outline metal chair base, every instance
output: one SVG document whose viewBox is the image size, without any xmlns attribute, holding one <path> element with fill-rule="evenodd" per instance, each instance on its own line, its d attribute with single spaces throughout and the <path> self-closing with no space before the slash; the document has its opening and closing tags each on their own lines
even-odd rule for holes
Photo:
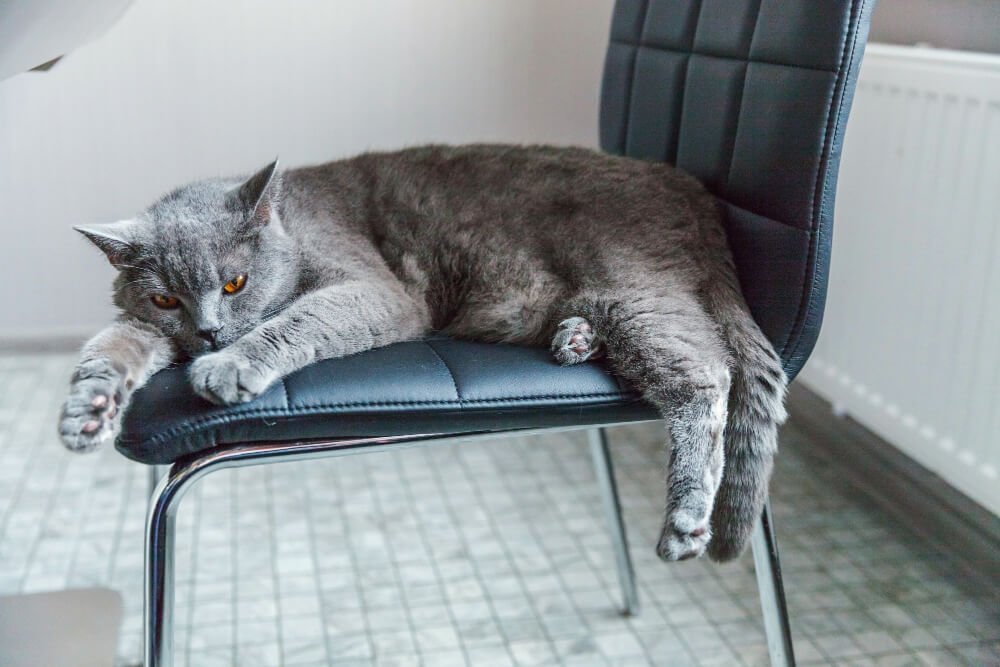
<svg viewBox="0 0 1000 667">
<path fill-rule="evenodd" d="M 589 442 L 597 481 L 601 492 L 605 515 L 617 567 L 623 602 L 622 608 L 623 614 L 627 616 L 635 615 L 640 611 L 633 567 L 628 549 L 628 545 L 608 443 L 607 430 L 602 428 L 588 430 Z"/>
<path fill-rule="evenodd" d="M 362 438 L 328 441 L 271 443 L 229 446 L 174 463 L 164 475 L 161 467 L 151 466 L 149 481 L 156 484 L 150 499 L 146 523 L 144 573 L 144 667 L 170 667 L 173 663 L 173 627 L 175 519 L 180 500 L 198 480 L 213 471 L 280 461 L 284 462 L 351 455 L 368 451 L 380 451 L 469 439 L 465 436 L 423 434 L 393 437 Z M 795 664 L 775 540 L 769 510 L 767 508 L 753 535 L 754 558 L 772 664 L 783 667 Z M 633 566 L 630 558 L 605 428 L 581 427 L 590 429 L 590 446 L 619 574 L 625 615 L 638 613 L 638 601 Z M 476 434 L 476 438 L 514 434 L 525 435 L 530 431 L 511 431 L 504 433 Z"/>
<path fill-rule="evenodd" d="M 778 549 L 770 506 L 768 501 L 752 535 L 751 541 L 760 601 L 771 663 L 773 667 L 794 667 L 795 663 L 793 645 L 782 579 Z"/>
</svg>

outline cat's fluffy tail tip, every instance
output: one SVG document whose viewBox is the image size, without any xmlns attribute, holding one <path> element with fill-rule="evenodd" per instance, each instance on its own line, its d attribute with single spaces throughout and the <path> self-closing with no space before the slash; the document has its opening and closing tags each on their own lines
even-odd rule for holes
<svg viewBox="0 0 1000 667">
<path fill-rule="evenodd" d="M 706 553 L 712 561 L 720 563 L 734 561 L 743 555 L 751 541 L 752 534 L 760 515 L 757 502 L 740 507 L 741 511 L 736 511 L 726 514 L 726 520 L 718 520 L 723 517 L 715 516 L 713 523 L 713 537 L 707 546 Z"/>
<path fill-rule="evenodd" d="M 722 563 L 730 562 L 739 559 L 746 551 L 749 540 L 745 539 L 741 541 L 734 541 L 718 538 L 713 540 L 708 544 L 706 552 L 708 556 L 713 562 Z"/>
</svg>

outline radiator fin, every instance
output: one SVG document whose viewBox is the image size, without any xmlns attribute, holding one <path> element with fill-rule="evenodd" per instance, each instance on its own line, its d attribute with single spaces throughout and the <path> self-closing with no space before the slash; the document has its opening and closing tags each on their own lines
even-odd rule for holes
<svg viewBox="0 0 1000 667">
<path fill-rule="evenodd" d="M 834 235 L 830 290 L 823 332 L 801 379 L 835 404 L 993 512 L 1000 514 L 1000 181 L 1000 57 L 871 44 L 863 64 L 844 149 Z"/>
</svg>

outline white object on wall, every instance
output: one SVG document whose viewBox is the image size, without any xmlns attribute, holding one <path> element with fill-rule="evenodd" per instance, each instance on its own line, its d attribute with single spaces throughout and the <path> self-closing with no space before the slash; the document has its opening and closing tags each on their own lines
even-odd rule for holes
<svg viewBox="0 0 1000 667">
<path fill-rule="evenodd" d="M 599 86 L 613 0 L 580 3 L 574 0 L 380 0 L 376 2 L 273 2 L 269 0 L 137 0 L 122 19 L 99 39 L 67 57 L 46 74 L 26 73 L 0 83 L 0 195 L 3 237 L 0 246 L 0 340 L 58 336 L 81 337 L 99 328 L 113 315 L 108 297 L 112 271 L 102 256 L 69 228 L 74 224 L 111 221 L 131 215 L 172 187 L 199 177 L 248 172 L 280 155 L 284 167 L 331 160 L 369 149 L 393 148 L 427 142 L 501 141 L 596 145 Z"/>
<path fill-rule="evenodd" d="M 831 281 L 824 326 L 813 356 L 801 375 L 803 382 L 994 513 L 1000 514 L 1000 196 L 1000 56 L 872 44 L 866 52 L 844 147 L 834 233 Z"/>
<path fill-rule="evenodd" d="M 0 80 L 27 70 L 46 65 L 96 37 L 114 23 L 124 12 L 132 0 L 89 0 L 82 2 L 75 0 L 0 0 Z"/>
</svg>

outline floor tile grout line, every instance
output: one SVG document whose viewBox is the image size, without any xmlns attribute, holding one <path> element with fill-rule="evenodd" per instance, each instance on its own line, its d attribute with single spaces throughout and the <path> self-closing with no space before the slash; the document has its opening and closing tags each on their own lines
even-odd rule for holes
<svg viewBox="0 0 1000 667">
<path fill-rule="evenodd" d="M 40 459 L 39 452 L 41 448 L 37 445 L 32 447 L 30 452 L 24 462 L 14 492 L 8 505 L 0 520 L 0 535 L 6 535 L 8 523 L 16 508 L 32 471 Z M 30 391 L 25 390 L 20 393 L 18 406 L 22 406 L 29 402 Z M 17 446 L 17 433 L 8 439 L 7 445 L 4 449 Z M 36 391 L 41 382 L 38 378 L 32 391 Z M 21 441 L 21 447 L 25 442 Z"/>
<path fill-rule="evenodd" d="M 128 514 L 129 506 L 128 500 L 131 493 L 133 482 L 135 476 L 132 470 L 129 470 L 125 477 L 121 492 L 123 499 L 122 506 L 119 511 L 113 538 L 109 551 L 109 560 L 108 569 L 106 575 L 106 580 L 110 582 L 114 580 L 115 573 L 117 568 L 118 554 L 122 544 L 122 535 Z M 129 465 L 129 469 L 135 468 L 139 466 Z"/>
<path fill-rule="evenodd" d="M 431 557 L 429 563 L 439 587 L 445 597 L 448 616 L 455 631 L 464 657 L 470 667 L 474 667 L 471 662 L 466 641 L 458 631 L 458 624 L 451 601 L 448 597 L 447 589 L 437 563 Z M 401 458 L 397 456 L 393 458 L 399 478 L 401 486 L 405 491 L 407 497 L 412 505 L 415 499 L 408 476 L 401 468 L 400 462 Z M 423 531 L 418 531 L 422 541 L 429 554 L 431 550 Z M 379 494 L 374 493 L 375 502 L 384 516 L 384 509 L 381 505 Z M 395 576 L 402 582 L 398 569 Z M 441 489 L 442 494 L 446 491 Z"/>
<path fill-rule="evenodd" d="M 511 651 L 510 640 L 506 633 L 491 592 L 487 586 L 479 564 L 471 557 L 473 552 L 464 532 L 458 531 L 465 553 L 469 555 L 470 566 L 475 574 L 477 584 L 482 589 L 485 602 L 490 609 L 491 619 L 500 635 L 505 649 L 513 661 L 514 657 Z M 460 450 L 455 460 L 462 471 L 465 479 L 472 489 L 486 515 L 490 528 L 491 537 L 501 544 L 504 556 L 512 572 L 517 572 L 515 561 L 498 530 L 492 514 L 488 511 L 489 505 L 474 482 L 476 478 L 468 466 Z M 443 481 L 436 466 L 429 462 L 430 452 L 426 449 L 422 454 L 434 479 L 437 491 L 443 494 L 444 506 L 453 525 L 459 524 L 457 512 L 450 498 L 445 492 Z M 452 445 L 452 447 L 460 447 L 463 445 Z"/>
<path fill-rule="evenodd" d="M 233 469 L 227 472 L 231 476 L 230 497 L 230 525 L 232 540 L 230 544 L 231 550 L 231 581 L 229 606 L 230 608 L 233 645 L 234 666 L 239 664 L 239 650 L 241 639 L 239 631 L 239 623 L 240 617 L 238 587 L 241 580 L 240 571 L 240 539 L 239 516 L 240 507 L 239 494 L 241 471 L 237 469 Z"/>
<path fill-rule="evenodd" d="M 371 629 L 368 620 L 371 610 L 368 601 L 365 597 L 363 586 L 358 590 L 361 597 L 360 601 L 365 613 L 366 625 L 365 623 L 366 636 L 370 639 Z M 362 579 L 360 575 L 361 571 L 357 558 L 352 549 L 348 548 L 347 551 L 352 564 L 352 575 L 357 583 L 360 584 Z M 345 509 L 344 525 L 345 533 L 345 544 L 349 545 L 351 541 L 350 537 L 352 533 L 351 523 L 349 519 L 346 515 L 346 507 Z M 406 613 L 406 623 L 416 646 L 416 627 L 413 622 L 411 615 Z M 355 463 L 363 467 L 366 462 L 364 459 L 355 459 Z M 405 599 L 405 592 L 401 590 L 399 595 Z M 399 580 L 396 578 L 397 586 L 399 586 Z M 343 475 L 343 468 L 339 472 Z M 398 572 L 393 575 L 398 577 Z M 346 493 L 343 497 L 346 499 Z M 374 643 L 372 647 L 374 651 Z"/>
<path fill-rule="evenodd" d="M 92 464 L 89 468 L 89 475 L 86 483 L 83 487 L 82 497 L 79 503 L 79 513 L 74 532 L 73 547 L 67 567 L 67 582 L 73 582 L 81 547 L 84 542 L 86 533 L 85 528 L 89 523 L 88 519 L 92 516 L 94 491 L 98 481 L 99 466 Z M 93 460 L 100 463 L 99 459 Z"/>
<path fill-rule="evenodd" d="M 578 485 L 574 485 L 566 470 L 563 459 L 556 456 L 554 442 L 544 449 L 548 457 L 567 483 L 566 485 L 582 505 L 596 505 L 599 503 L 587 503 L 581 495 Z M 636 640 L 642 648 L 644 657 L 652 664 L 655 660 L 629 623 L 627 618 L 622 617 L 624 627 Z M 605 517 L 601 516 L 601 509 L 598 505 L 594 528 L 606 536 Z M 573 533 L 573 539 L 580 551 L 584 556 L 592 570 L 599 572 L 599 568 L 586 557 L 587 549 Z M 583 442 L 572 442 L 581 438 L 573 438 L 573 434 L 561 434 L 567 446 L 574 446 L 586 449 L 587 444 Z M 542 491 L 550 500 L 553 507 L 559 507 L 549 492 L 548 486 L 543 486 Z M 610 582 L 601 581 L 615 590 L 618 585 L 617 579 L 613 577 Z M 596 478 L 592 473 L 591 478 L 592 484 L 591 488 L 596 489 Z M 612 546 L 609 540 L 606 545 L 607 552 L 611 554 Z M 593 473 L 592 467 L 587 468 Z M 629 547 L 631 552 L 634 547 Z M 612 595 L 612 600 L 616 599 Z"/>
<path fill-rule="evenodd" d="M 276 543 L 278 538 L 277 521 L 275 506 L 275 495 L 274 466 L 268 464 L 264 469 L 266 496 L 265 510 L 268 520 L 270 538 L 267 545 L 270 553 L 271 575 L 273 586 L 273 599 L 277 616 L 275 620 L 276 630 L 276 643 L 278 648 L 279 664 L 283 666 L 285 657 L 284 634 L 280 620 L 281 596 L 280 575 L 278 571 L 278 552 Z"/>
<path fill-rule="evenodd" d="M 583 612 L 571 593 L 572 589 L 567 583 L 560 570 L 556 568 L 554 573 L 560 585 L 562 591 L 570 601 L 573 608 L 577 615 L 586 623 L 587 619 L 587 615 Z M 551 562 L 553 562 L 552 556 L 544 546 L 544 541 L 538 533 L 530 517 L 524 515 L 522 510 L 518 508 L 517 513 L 518 517 L 527 524 L 531 533 L 535 536 L 535 540 L 539 543 Z M 553 639 L 546 630 L 553 652 L 557 654 L 555 644 Z M 490 455 L 494 460 L 500 448 L 494 448 L 489 451 Z M 545 443 L 544 447 L 551 447 L 555 443 Z M 509 492 L 511 488 L 507 485 Z M 601 657 L 605 658 L 602 653 Z"/>
<path fill-rule="evenodd" d="M 22 580 L 21 587 L 22 591 L 31 573 L 31 567 L 38 549 L 45 537 L 45 528 L 59 494 L 60 489 L 67 473 L 69 460 L 65 454 L 58 459 L 54 487 L 49 492 L 42 515 L 43 518 L 32 545 L 28 551 L 27 565 Z M 38 441 L 45 440 L 39 436 Z"/>
<path fill-rule="evenodd" d="M 328 466 L 332 468 L 339 463 L 339 459 L 331 459 L 313 468 L 305 469 L 304 498 L 304 509 L 306 521 L 310 555 L 317 584 L 321 581 L 321 571 L 316 539 L 314 504 L 312 500 L 311 484 L 313 477 L 310 472 L 318 471 Z M 328 607 L 321 588 L 317 585 L 316 591 L 319 604 L 323 637 L 327 662 L 332 661 L 334 653 L 333 648 L 333 642 L 324 620 L 333 614 L 328 613 Z"/>
<path fill-rule="evenodd" d="M 584 503 L 578 486 L 573 484 L 566 470 L 563 459 L 555 455 L 554 447 L 550 445 L 545 450 L 556 469 L 560 472 L 572 494 L 583 504 L 593 504 L 591 503 Z M 643 650 L 644 656 L 650 663 L 654 663 L 654 657 L 649 652 L 646 646 L 640 641 L 633 628 L 628 623 L 626 618 L 625 626 L 636 639 Z M 606 535 L 606 518 L 600 515 L 601 508 L 597 507 L 598 515 L 595 520 L 595 529 Z M 586 559 L 587 550 L 577 537 L 573 534 L 573 538 L 581 552 Z M 586 448 L 588 443 L 580 442 L 572 442 L 572 445 L 582 448 Z M 619 583 L 613 577 L 609 584 L 613 589 Z M 592 489 L 596 489 L 597 484 L 596 477 L 592 475 Z M 609 539 L 606 545 L 608 554 L 612 552 L 612 546 Z M 552 500 L 547 487 L 543 488 L 543 493 Z M 570 434 L 563 434 L 566 440 L 573 440 Z M 597 567 L 588 560 L 588 564 L 597 572 Z M 619 472 L 612 466 L 616 479 Z M 635 546 L 630 546 L 629 551 L 633 550 Z M 558 504 L 553 502 L 553 506 L 558 507 Z M 626 532 L 628 527 L 626 523 Z"/>
</svg>

